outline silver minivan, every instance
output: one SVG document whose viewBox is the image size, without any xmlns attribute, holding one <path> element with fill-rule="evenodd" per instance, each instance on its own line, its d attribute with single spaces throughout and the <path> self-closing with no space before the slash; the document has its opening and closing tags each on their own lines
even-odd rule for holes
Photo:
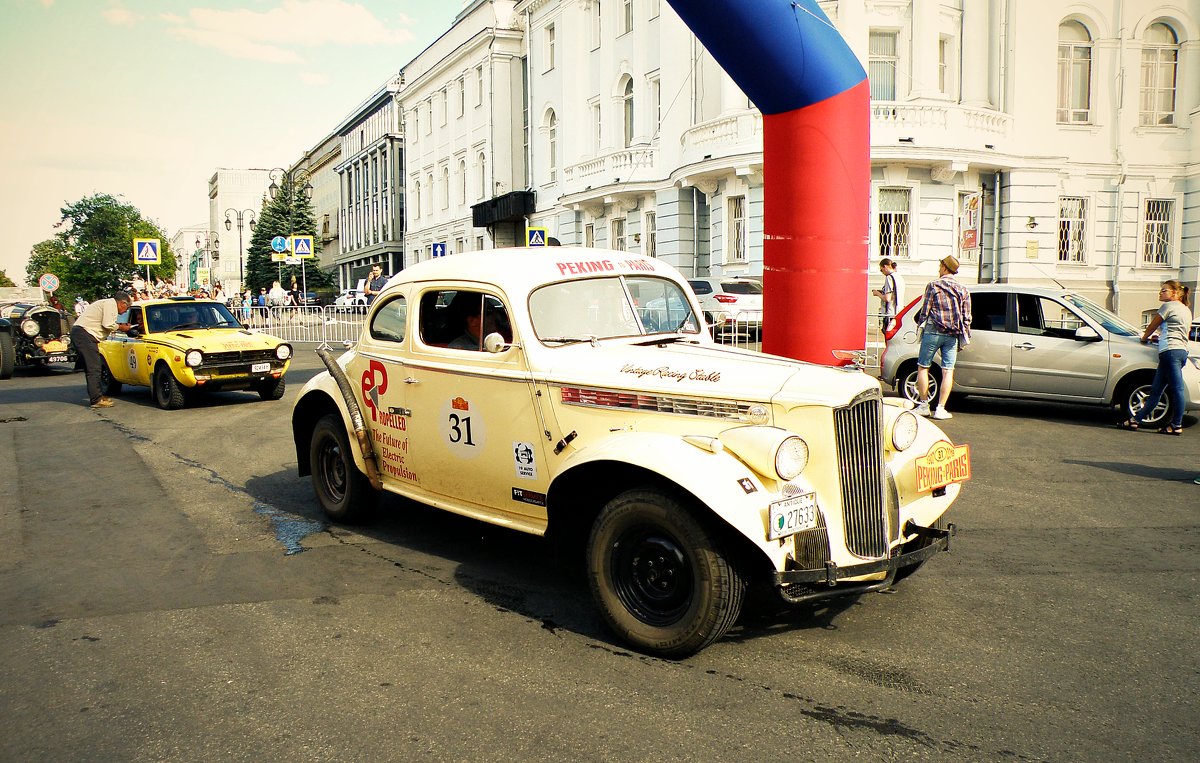
<svg viewBox="0 0 1200 763">
<path fill-rule="evenodd" d="M 1141 344 L 1141 330 L 1099 305 L 1069 290 L 1012 284 L 979 284 L 966 286 L 972 297 L 972 341 L 959 352 L 954 375 L 954 393 L 1048 400 L 1120 407 L 1123 419 L 1140 411 L 1149 392 L 1158 360 L 1156 346 Z M 903 309 L 894 331 L 887 335 L 880 378 L 913 402 L 917 400 L 916 383 L 919 342 L 915 318 L 920 302 L 919 297 Z M 1192 342 L 1184 373 L 1188 410 L 1200 409 L 1200 343 Z M 1145 422 L 1155 424 L 1166 421 L 1168 406 L 1166 394 Z M 935 365 L 930 376 L 930 393 L 935 399 L 941 372 Z"/>
</svg>

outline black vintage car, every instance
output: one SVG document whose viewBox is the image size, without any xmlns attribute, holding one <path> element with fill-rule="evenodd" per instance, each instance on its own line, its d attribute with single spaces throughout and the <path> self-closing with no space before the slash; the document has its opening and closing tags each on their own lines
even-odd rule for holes
<svg viewBox="0 0 1200 763">
<path fill-rule="evenodd" d="M 0 304 L 0 379 L 11 378 L 15 366 L 31 366 L 74 369 L 77 359 L 77 353 L 71 343 L 69 332 L 74 320 L 69 314 L 50 305 L 22 303 Z"/>
</svg>

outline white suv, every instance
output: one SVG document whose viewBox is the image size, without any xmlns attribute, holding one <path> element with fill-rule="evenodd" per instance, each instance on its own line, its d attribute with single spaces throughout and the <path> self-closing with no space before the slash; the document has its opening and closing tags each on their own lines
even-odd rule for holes
<svg viewBox="0 0 1200 763">
<path fill-rule="evenodd" d="M 707 323 L 712 326 L 714 335 L 735 334 L 745 334 L 758 335 L 761 330 L 763 302 L 763 287 L 760 279 L 746 276 L 729 276 L 725 277 L 712 277 L 690 278 L 688 282 L 698 299 Z"/>
</svg>

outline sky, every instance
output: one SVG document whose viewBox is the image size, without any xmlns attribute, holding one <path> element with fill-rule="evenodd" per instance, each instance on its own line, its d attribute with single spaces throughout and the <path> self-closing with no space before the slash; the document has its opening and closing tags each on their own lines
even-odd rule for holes
<svg viewBox="0 0 1200 763">
<path fill-rule="evenodd" d="M 217 168 L 286 168 L 315 146 L 376 89 L 449 28 L 463 0 L 0 0 L 0 175 L 0 269 L 23 286 L 30 247 L 53 236 L 62 206 L 98 192 L 120 197 L 160 225 L 169 238 L 179 229 L 208 222 L 207 181 Z"/>
</svg>

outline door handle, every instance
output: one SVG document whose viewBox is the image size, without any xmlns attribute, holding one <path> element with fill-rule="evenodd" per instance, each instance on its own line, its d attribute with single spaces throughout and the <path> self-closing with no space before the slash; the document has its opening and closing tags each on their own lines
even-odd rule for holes
<svg viewBox="0 0 1200 763">
<path fill-rule="evenodd" d="M 1035 346 L 1029 343 L 1024 343 L 1022 344 L 1017 344 L 1013 345 L 1013 349 L 1027 350 L 1031 350 L 1035 349 Z"/>
<path fill-rule="evenodd" d="M 419 380 L 410 376 L 404 379 L 403 382 L 410 385 L 419 383 Z"/>
</svg>

